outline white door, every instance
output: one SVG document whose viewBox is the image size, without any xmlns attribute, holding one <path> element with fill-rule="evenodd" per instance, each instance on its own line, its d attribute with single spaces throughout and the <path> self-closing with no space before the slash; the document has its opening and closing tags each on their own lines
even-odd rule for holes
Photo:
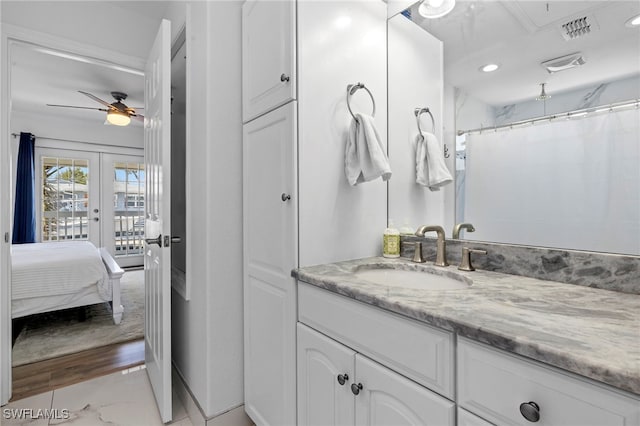
<svg viewBox="0 0 640 426">
<path fill-rule="evenodd" d="M 242 18 L 243 90 L 243 122 L 246 122 L 295 98 L 296 88 L 295 61 L 295 41 L 296 1 L 281 1 L 247 0 L 243 6 Z"/>
<path fill-rule="evenodd" d="M 298 322 L 297 346 L 298 392 L 298 426 L 324 426 L 353 425 L 355 421 L 354 396 L 350 388 L 355 378 L 355 352 L 343 345 L 325 336 Z"/>
<path fill-rule="evenodd" d="M 144 135 L 146 181 L 145 196 L 145 253 L 144 258 L 145 280 L 145 360 L 146 368 L 163 422 L 168 422 L 172 420 L 171 377 L 171 269 L 170 185 L 171 181 L 170 168 L 170 22 L 163 19 L 145 67 L 145 112 Z"/>
<path fill-rule="evenodd" d="M 422 426 L 453 426 L 455 421 L 455 404 L 408 379 L 357 353 L 356 362 L 357 385 L 362 385 L 356 396 L 356 425 L 376 426 L 391 425 L 399 426 L 403 425 Z"/>
<path fill-rule="evenodd" d="M 244 324 L 245 410 L 256 424 L 277 426 L 296 424 L 296 282 L 291 276 L 291 270 L 297 266 L 297 239 L 296 140 L 296 103 L 292 102 L 260 117 L 243 126 L 243 162 L 244 282 Z"/>
<path fill-rule="evenodd" d="M 37 224 L 37 240 L 42 242 L 59 241 L 88 240 L 97 247 L 101 247 L 101 219 L 108 216 L 103 215 L 100 208 L 100 190 L 99 153 L 47 148 L 35 148 L 36 203 L 38 207 Z"/>
</svg>

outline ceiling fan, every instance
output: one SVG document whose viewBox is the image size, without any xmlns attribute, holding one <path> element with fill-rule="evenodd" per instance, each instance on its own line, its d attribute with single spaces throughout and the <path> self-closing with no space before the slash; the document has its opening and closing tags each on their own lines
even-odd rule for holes
<svg viewBox="0 0 640 426">
<path fill-rule="evenodd" d="M 110 92 L 116 102 L 110 103 L 101 99 L 90 93 L 78 90 L 78 92 L 83 94 L 106 107 L 107 108 L 97 108 L 67 105 L 47 104 L 47 106 L 83 109 L 89 109 L 107 112 L 107 121 L 111 124 L 122 126 L 128 125 L 133 118 L 139 121 L 144 121 L 144 116 L 136 112 L 136 108 L 129 107 L 121 101 L 126 99 L 128 95 L 122 92 L 116 91 Z"/>
</svg>

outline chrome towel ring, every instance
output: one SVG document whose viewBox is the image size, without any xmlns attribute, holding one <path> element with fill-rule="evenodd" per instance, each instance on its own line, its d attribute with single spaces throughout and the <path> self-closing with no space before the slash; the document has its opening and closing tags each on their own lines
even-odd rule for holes
<svg viewBox="0 0 640 426">
<path fill-rule="evenodd" d="M 432 133 L 436 134 L 435 133 L 435 123 L 434 118 L 431 112 L 430 112 L 429 108 L 416 108 L 414 112 L 416 117 L 417 125 L 420 134 L 422 134 L 422 131 L 420 123 L 420 115 L 424 113 L 428 113 L 430 117 L 432 122 Z"/>
<path fill-rule="evenodd" d="M 355 115 L 352 110 L 350 104 L 350 98 L 356 91 L 360 89 L 364 89 L 369 95 L 372 101 L 373 107 L 372 116 L 375 117 L 376 107 L 375 100 L 370 90 L 362 83 L 359 82 L 355 84 L 349 84 L 347 87 L 347 106 L 353 118 L 357 120 Z"/>
</svg>

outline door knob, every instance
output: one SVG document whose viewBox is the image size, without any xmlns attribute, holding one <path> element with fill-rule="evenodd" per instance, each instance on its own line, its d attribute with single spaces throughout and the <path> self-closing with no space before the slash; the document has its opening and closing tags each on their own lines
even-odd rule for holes
<svg viewBox="0 0 640 426">
<path fill-rule="evenodd" d="M 519 408 L 522 415 L 525 419 L 531 422 L 537 422 L 540 418 L 540 408 L 537 403 L 532 401 L 520 404 Z"/>
<path fill-rule="evenodd" d="M 182 241 L 181 237 L 177 236 L 173 236 L 172 238 L 171 236 L 171 243 L 181 243 Z"/>
<path fill-rule="evenodd" d="M 280 80 L 282 82 L 286 82 L 290 81 L 290 77 L 283 73 L 282 75 L 281 73 Z"/>
<path fill-rule="evenodd" d="M 288 194 L 282 193 L 281 195 L 281 199 L 284 203 L 285 202 L 291 199 L 291 196 Z"/>
<path fill-rule="evenodd" d="M 363 385 L 360 383 L 356 384 L 354 383 L 352 384 L 351 385 L 351 390 L 354 395 L 358 395 L 363 388 Z"/>
<path fill-rule="evenodd" d="M 348 374 L 344 373 L 346 374 L 339 374 L 337 377 L 337 381 L 338 381 L 340 385 L 344 385 L 349 378 Z"/>
<path fill-rule="evenodd" d="M 145 239 L 144 241 L 148 244 L 156 244 L 161 247 L 162 247 L 162 237 L 160 234 L 157 238 L 153 239 Z"/>
</svg>

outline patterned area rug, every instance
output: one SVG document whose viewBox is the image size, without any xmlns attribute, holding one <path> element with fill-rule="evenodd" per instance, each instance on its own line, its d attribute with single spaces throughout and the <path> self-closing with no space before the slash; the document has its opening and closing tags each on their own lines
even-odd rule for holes
<svg viewBox="0 0 640 426">
<path fill-rule="evenodd" d="M 12 365 L 17 366 L 53 358 L 115 343 L 138 339 L 143 337 L 144 324 L 144 271 L 126 271 L 121 280 L 121 297 L 124 311 L 121 323 L 117 326 L 113 322 L 110 308 L 107 303 L 55 312 L 33 315 L 27 318 L 23 328 L 17 338 L 13 348 L 13 356 Z M 86 318 L 83 322 L 79 321 L 79 309 L 84 309 Z"/>
</svg>

